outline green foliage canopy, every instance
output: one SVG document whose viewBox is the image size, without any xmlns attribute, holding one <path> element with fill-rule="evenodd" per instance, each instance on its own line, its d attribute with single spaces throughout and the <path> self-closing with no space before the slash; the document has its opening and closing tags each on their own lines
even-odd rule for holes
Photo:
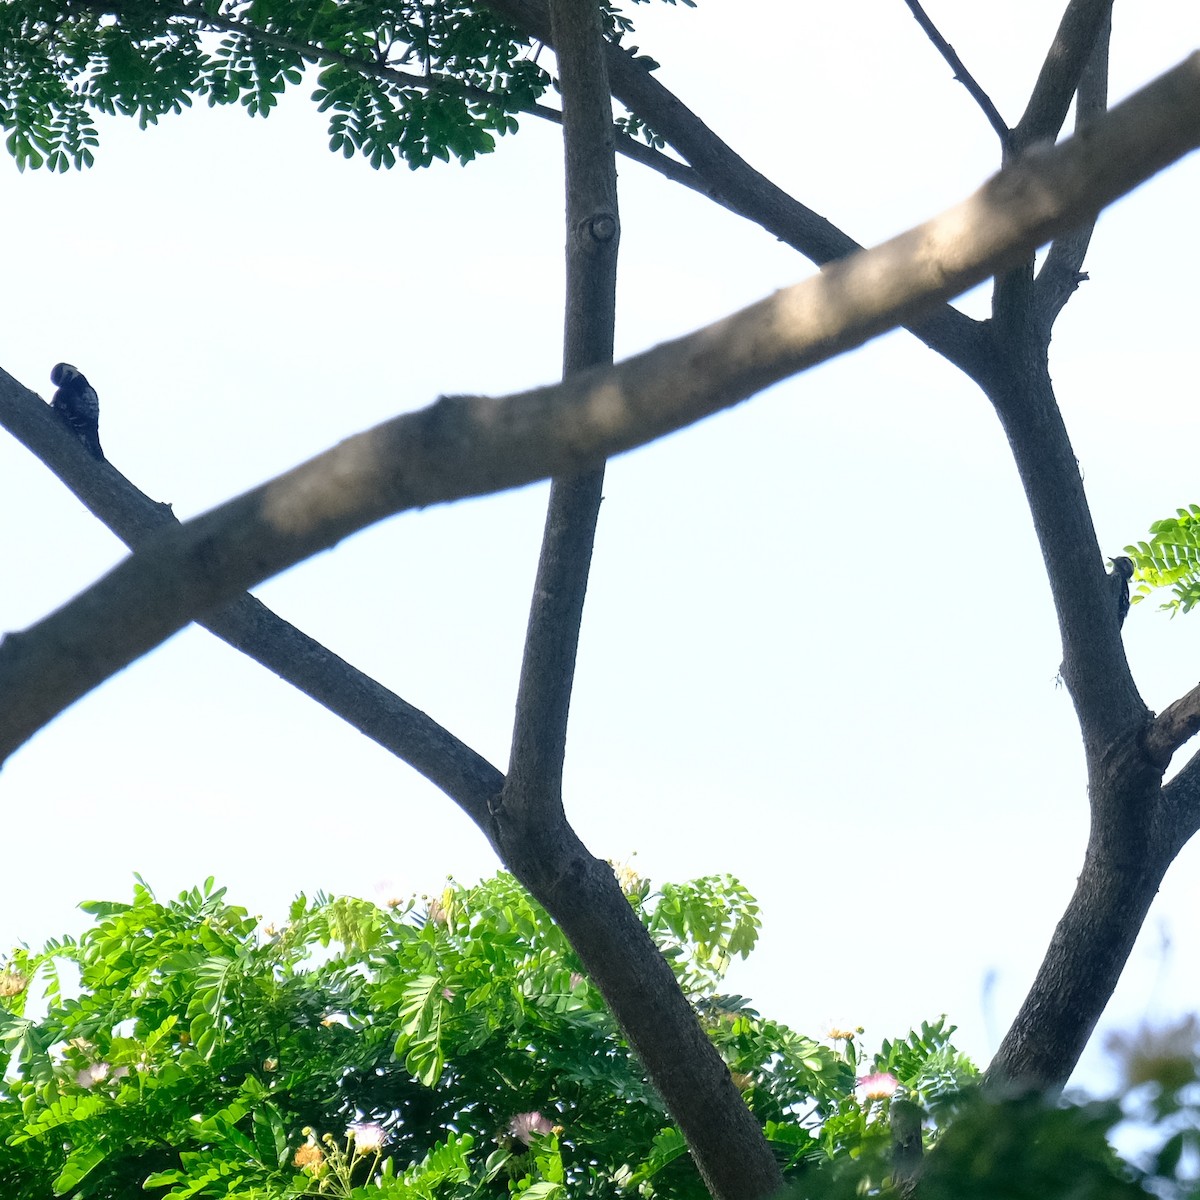
<svg viewBox="0 0 1200 1200">
<path fill-rule="evenodd" d="M 684 1144 L 559 930 L 507 874 L 467 888 L 450 883 L 438 897 L 383 906 L 348 897 L 298 897 L 282 927 L 266 926 L 208 883 L 162 904 L 139 879 L 130 903 L 87 903 L 96 923 L 79 939 L 54 940 L 38 951 L 16 949 L 0 969 L 0 1041 L 10 1065 L 0 1088 L 0 1195 L 274 1200 L 319 1195 L 381 1200 L 640 1196 L 701 1200 L 705 1193 Z M 801 1197 L 823 1200 L 905 1193 L 892 1179 L 895 1128 L 901 1117 L 928 1148 L 919 1176 L 922 1196 L 1131 1198 L 1148 1194 L 1190 1197 L 1189 1165 L 1200 1146 L 1195 1022 L 1168 1039 L 1133 1039 L 1123 1052 L 1130 1073 L 1125 1099 L 1055 1106 L 1033 1097 L 989 1104 L 973 1092 L 974 1069 L 948 1042 L 952 1029 L 939 1020 L 863 1056 L 857 1029 L 832 1031 L 824 1043 L 799 1035 L 718 989 L 732 957 L 750 952 L 759 931 L 758 905 L 736 880 L 721 875 L 655 889 L 627 870 L 621 886 L 691 999 Z M 1106 1137 L 1131 1117 L 1156 1134 L 1135 1166 L 1117 1159 Z"/>
<path fill-rule="evenodd" d="M 0 1037 L 13 1065 L 0 1093 L 0 1194 L 123 1197 L 142 1191 L 169 1197 L 295 1196 L 333 1187 L 362 1188 L 370 1174 L 386 1196 L 471 1196 L 483 1193 L 704 1196 L 683 1142 L 560 932 L 508 875 L 500 875 L 471 889 L 451 885 L 433 900 L 382 907 L 354 898 L 299 897 L 282 928 L 265 927 L 209 883 L 162 904 L 140 880 L 130 903 L 88 903 L 97 923 L 79 939 L 55 940 L 39 951 L 15 950 L 0 976 Z M 735 879 L 715 876 L 659 890 L 629 872 L 622 878 L 628 896 L 668 959 L 784 1161 L 794 1169 L 849 1152 L 883 1119 L 880 1104 L 856 1098 L 854 1033 L 831 1048 L 762 1017 L 742 998 L 717 990 L 731 957 L 748 953 L 758 933 L 758 906 Z M 956 1089 L 970 1073 L 939 1025 L 885 1049 L 878 1066 L 903 1072 L 914 1097 Z M 379 1130 L 387 1143 L 368 1152 L 343 1133 L 348 1128 Z M 40 984 L 48 1011 L 32 1012 Z"/>
<path fill-rule="evenodd" d="M 136 118 L 143 128 L 202 99 L 210 106 L 240 104 L 251 115 L 268 116 L 285 92 L 309 77 L 318 109 L 328 114 L 329 148 L 350 157 L 361 153 L 376 169 L 404 162 L 414 169 L 452 156 L 464 163 L 495 148 L 495 137 L 517 130 L 517 113 L 535 111 L 556 118 L 554 109 L 538 109 L 538 101 L 552 86 L 551 74 L 538 62 L 540 47 L 484 5 L 438 0 L 423 3 L 310 0 L 138 0 L 110 5 L 38 0 L 11 0 L 0 7 L 0 127 L 7 131 L 6 146 L 20 168 L 47 166 L 56 172 L 91 165 L 99 138 L 94 114 L 122 114 Z M 633 30 L 633 21 L 614 4 L 603 6 L 608 34 L 618 43 Z M 621 128 L 656 145 L 656 136 L 632 114 L 620 118 Z"/>
</svg>

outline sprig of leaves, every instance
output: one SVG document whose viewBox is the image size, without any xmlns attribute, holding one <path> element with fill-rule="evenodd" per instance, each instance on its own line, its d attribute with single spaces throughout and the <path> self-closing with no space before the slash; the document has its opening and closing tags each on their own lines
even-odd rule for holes
<svg viewBox="0 0 1200 1200">
<path fill-rule="evenodd" d="M 1135 568 L 1134 584 L 1131 602 L 1135 604 L 1144 600 L 1157 589 L 1170 588 L 1173 596 L 1159 607 L 1166 611 L 1187 613 L 1200 602 L 1200 506 L 1191 505 L 1177 510 L 1177 516 L 1154 522 L 1150 527 L 1150 539 L 1125 547 L 1125 553 L 1133 560 Z"/>
<path fill-rule="evenodd" d="M 554 82 L 529 38 L 483 5 L 451 0 L 323 3 L 316 0 L 132 0 L 110 7 L 38 0 L 9 0 L 0 10 L 0 125 L 17 166 L 63 171 L 92 165 L 99 136 L 93 114 L 131 116 L 144 128 L 205 99 L 209 106 L 239 104 L 252 116 L 269 116 L 287 92 L 310 79 L 318 109 L 327 114 L 330 148 L 349 157 L 361 154 L 376 169 L 404 162 L 414 169 L 453 157 L 463 164 L 494 149 L 497 137 L 517 131 L 519 114 L 532 110 Z M 603 6 L 607 35 L 619 45 L 634 23 L 616 4 Z M 620 119 L 620 129 L 659 148 L 664 143 L 635 114 Z M 651 70 L 658 65 L 634 46 L 628 50 Z"/>
</svg>

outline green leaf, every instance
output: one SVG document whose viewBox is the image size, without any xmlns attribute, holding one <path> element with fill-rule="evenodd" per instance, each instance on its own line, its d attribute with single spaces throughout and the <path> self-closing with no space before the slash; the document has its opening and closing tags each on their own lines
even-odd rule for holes
<svg viewBox="0 0 1200 1200">
<path fill-rule="evenodd" d="M 79 1186 L 87 1176 L 93 1172 L 108 1157 L 102 1146 L 86 1146 L 70 1152 L 64 1165 L 52 1184 L 55 1195 L 62 1195 Z"/>
</svg>

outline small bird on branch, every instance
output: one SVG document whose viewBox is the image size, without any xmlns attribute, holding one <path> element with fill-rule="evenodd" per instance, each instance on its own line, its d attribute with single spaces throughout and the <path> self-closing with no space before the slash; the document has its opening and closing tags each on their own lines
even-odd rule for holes
<svg viewBox="0 0 1200 1200">
<path fill-rule="evenodd" d="M 60 416 L 93 457 L 103 461 L 104 456 L 98 437 L 99 402 L 96 392 L 75 366 L 65 363 L 58 363 L 53 368 L 50 375 L 51 382 L 58 387 L 50 405 Z"/>
<path fill-rule="evenodd" d="M 1131 605 L 1130 592 L 1130 581 L 1134 572 L 1133 560 L 1125 556 L 1119 556 L 1112 559 L 1112 570 L 1108 577 L 1110 587 L 1114 593 L 1119 628 L 1122 627 Z"/>
</svg>

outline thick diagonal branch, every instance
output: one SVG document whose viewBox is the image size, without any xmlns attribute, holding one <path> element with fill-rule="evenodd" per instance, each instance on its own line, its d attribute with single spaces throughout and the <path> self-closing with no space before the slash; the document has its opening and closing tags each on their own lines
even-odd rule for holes
<svg viewBox="0 0 1200 1200">
<path fill-rule="evenodd" d="M 321 456 L 151 542 L 72 602 L 24 633 L 0 643 L 0 761 L 67 705 L 198 616 L 205 615 L 255 584 L 383 517 L 414 508 L 595 467 L 610 456 L 691 423 L 920 314 L 1010 264 L 1025 260 L 1033 248 L 1092 217 L 1100 208 L 1200 143 L 1200 54 L 1194 55 L 1070 141 L 1019 160 L 951 211 L 875 249 L 826 267 L 818 276 L 699 331 L 606 369 L 595 368 L 552 386 L 500 399 L 450 397 L 349 439 Z"/>
<path fill-rule="evenodd" d="M 1040 972 L 990 1065 L 985 1079 L 989 1090 L 998 1095 L 1060 1089 L 1068 1080 L 1119 978 L 1171 859 L 1161 854 L 1124 865 L 1089 853 L 1072 897 L 1054 933 Z"/>
<path fill-rule="evenodd" d="M 504 783 L 501 772 L 433 719 L 283 619 L 249 594 L 243 594 L 199 622 L 204 628 L 267 668 L 409 765 L 448 795 L 487 835 L 490 831 L 489 802 Z M 154 502 L 108 463 L 93 460 L 41 399 L 0 370 L 0 424 L 49 467 L 79 500 L 132 550 L 146 543 L 156 532 L 180 526 L 169 506 Z"/>
</svg>

